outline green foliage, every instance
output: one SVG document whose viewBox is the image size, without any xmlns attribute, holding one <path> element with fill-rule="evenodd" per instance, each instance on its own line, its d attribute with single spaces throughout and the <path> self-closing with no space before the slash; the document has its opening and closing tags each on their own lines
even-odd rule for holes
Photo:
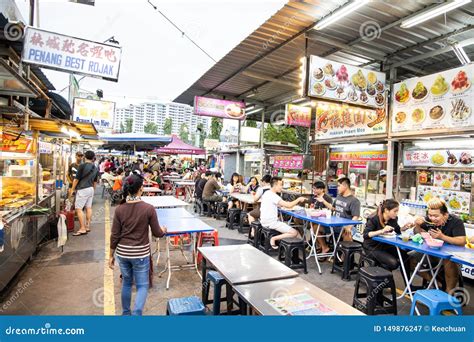
<svg viewBox="0 0 474 342">
<path fill-rule="evenodd" d="M 183 123 L 180 128 L 179 132 L 179 136 L 181 140 L 187 143 L 189 142 L 189 131 L 187 125 L 184 123 Z"/>
<path fill-rule="evenodd" d="M 169 117 L 168 116 L 165 120 L 163 128 L 163 133 L 166 135 L 171 135 L 172 131 L 172 119 Z"/>
<path fill-rule="evenodd" d="M 257 122 L 254 120 L 246 120 L 245 122 L 245 126 L 247 127 L 251 127 L 256 128 L 257 126 Z"/>
<path fill-rule="evenodd" d="M 131 133 L 133 130 L 133 119 L 131 118 L 125 120 L 125 133 Z"/>
<path fill-rule="evenodd" d="M 300 149 L 305 144 L 301 145 L 296 132 L 295 128 L 291 127 L 283 126 L 275 126 L 268 124 L 264 131 L 264 142 L 282 142 L 291 143 L 300 146 Z"/>
<path fill-rule="evenodd" d="M 157 124 L 156 124 L 152 122 L 148 122 L 144 127 L 144 132 L 150 134 L 157 134 L 158 132 L 158 128 Z"/>
<path fill-rule="evenodd" d="M 219 140 L 221 131 L 222 131 L 223 125 L 223 119 L 213 117 L 211 121 L 211 130 L 210 128 L 211 133 L 209 137 L 210 138 Z"/>
</svg>

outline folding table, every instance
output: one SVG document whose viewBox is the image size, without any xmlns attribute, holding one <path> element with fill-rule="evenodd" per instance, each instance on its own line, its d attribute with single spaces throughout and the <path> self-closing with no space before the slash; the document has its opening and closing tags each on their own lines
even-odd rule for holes
<svg viewBox="0 0 474 342">
<path fill-rule="evenodd" d="M 189 203 L 187 203 L 172 196 L 143 196 L 142 195 L 141 200 L 149 204 L 150 204 L 156 208 L 167 208 L 180 207 L 189 205 Z"/>
<path fill-rule="evenodd" d="M 309 229 L 311 237 L 310 243 L 307 242 L 311 249 L 309 255 L 307 256 L 308 260 L 312 256 L 314 256 L 320 275 L 322 273 L 318 258 L 321 257 L 334 257 L 336 247 L 342 235 L 342 229 L 336 240 L 334 229 L 335 228 L 362 224 L 361 221 L 337 217 L 336 216 L 326 217 L 314 217 L 307 215 L 304 210 L 295 211 L 280 209 L 280 213 L 286 214 L 294 218 L 298 218 L 304 222 L 304 237 L 306 237 L 306 232 L 308 229 L 308 223 L 318 224 L 315 233 L 311 227 Z M 334 246 L 334 250 L 326 253 L 317 253 L 317 246 L 316 248 L 317 237 L 330 237 L 332 238 Z M 319 235 L 319 231 L 321 226 L 330 228 L 330 234 Z"/>
</svg>

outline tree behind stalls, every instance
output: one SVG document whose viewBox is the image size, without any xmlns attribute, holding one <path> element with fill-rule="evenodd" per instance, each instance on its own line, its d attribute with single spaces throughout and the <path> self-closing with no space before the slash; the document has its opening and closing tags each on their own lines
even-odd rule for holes
<svg viewBox="0 0 474 342">
<path fill-rule="evenodd" d="M 223 125 L 223 119 L 213 117 L 211 121 L 211 130 L 210 128 L 211 133 L 209 137 L 210 138 L 219 140 L 221 131 L 222 131 Z"/>
<path fill-rule="evenodd" d="M 125 133 L 132 133 L 133 129 L 133 119 L 131 118 L 129 118 L 125 120 Z"/>
<path fill-rule="evenodd" d="M 184 123 L 183 123 L 180 128 L 179 132 L 179 136 L 181 140 L 187 143 L 189 143 L 189 131 L 187 125 Z"/>
<path fill-rule="evenodd" d="M 163 127 L 163 133 L 166 135 L 171 135 L 172 131 L 172 119 L 169 117 L 168 116 L 165 120 Z"/>
<path fill-rule="evenodd" d="M 291 143 L 297 145 L 300 149 L 303 147 L 300 143 L 295 129 L 293 127 L 281 126 L 275 126 L 268 124 L 264 131 L 264 142 L 276 142 Z"/>
<path fill-rule="evenodd" d="M 251 127 L 256 128 L 257 126 L 257 122 L 254 120 L 246 120 L 245 122 L 245 126 L 247 127 Z"/>
<path fill-rule="evenodd" d="M 148 122 L 144 127 L 144 133 L 153 134 L 157 134 L 158 132 L 158 128 L 157 124 L 156 124 L 152 122 Z"/>
<path fill-rule="evenodd" d="M 204 128 L 203 124 L 201 123 L 200 122 L 197 126 L 197 133 L 200 132 L 200 137 L 199 146 L 197 146 L 202 148 L 204 144 L 204 140 L 205 140 L 207 136 L 207 132 Z"/>
<path fill-rule="evenodd" d="M 123 122 L 121 122 L 120 125 L 120 133 L 125 133 L 125 128 Z"/>
</svg>

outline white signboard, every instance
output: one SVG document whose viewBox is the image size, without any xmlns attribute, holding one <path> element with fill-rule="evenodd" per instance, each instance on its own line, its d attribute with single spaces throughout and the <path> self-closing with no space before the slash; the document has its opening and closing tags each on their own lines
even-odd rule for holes
<svg viewBox="0 0 474 342">
<path fill-rule="evenodd" d="M 474 105 L 474 89 L 472 85 L 474 73 L 474 64 L 461 67 L 430 75 L 418 78 L 412 78 L 394 85 L 392 124 L 392 132 L 402 132 L 406 131 L 417 132 L 427 129 L 452 128 L 459 130 L 474 127 L 474 115 L 472 115 L 472 109 Z"/>
<path fill-rule="evenodd" d="M 102 131 L 112 129 L 115 107 L 115 102 L 103 101 L 92 100 L 79 98 L 74 98 L 73 115 L 73 120 L 80 122 L 86 122 L 93 123 L 98 131 Z"/>
<path fill-rule="evenodd" d="M 118 81 L 119 72 L 121 57 L 121 48 L 110 45 L 72 37 L 27 26 L 24 38 L 22 57 L 22 62 L 38 65 L 42 67 L 51 69 L 101 78 L 109 80 Z"/>
<path fill-rule="evenodd" d="M 244 142 L 252 142 L 256 143 L 260 142 L 260 129 L 251 127 L 241 127 L 241 131 L 240 140 Z"/>
</svg>

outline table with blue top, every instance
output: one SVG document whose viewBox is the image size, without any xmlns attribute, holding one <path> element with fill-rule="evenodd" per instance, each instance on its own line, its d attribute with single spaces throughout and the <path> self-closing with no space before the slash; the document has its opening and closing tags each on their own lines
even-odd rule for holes
<svg viewBox="0 0 474 342">
<path fill-rule="evenodd" d="M 182 208 L 177 208 L 175 209 L 164 209 L 158 210 L 158 213 L 160 225 L 166 227 L 167 231 L 166 236 L 166 255 L 165 268 L 159 273 L 159 277 L 167 271 L 168 271 L 168 276 L 166 286 L 168 290 L 172 271 L 194 268 L 199 276 L 200 274 L 197 264 L 196 241 L 197 241 L 196 236 L 204 232 L 211 232 L 215 229 L 198 218 L 194 217 L 189 213 L 180 212 Z M 177 247 L 185 258 L 187 263 L 184 265 L 171 265 L 170 250 L 170 237 L 183 235 L 186 234 L 190 234 L 192 238 L 190 246 L 192 251 L 193 261 L 191 264 L 184 254 L 183 245 L 181 244 Z M 157 265 L 159 262 L 160 254 L 159 239 L 158 241 L 157 250 L 158 250 Z"/>
<path fill-rule="evenodd" d="M 156 209 L 156 211 L 159 221 L 163 219 L 176 218 L 198 218 L 195 216 L 187 210 L 181 207 L 179 208 L 166 208 Z"/>
<path fill-rule="evenodd" d="M 461 253 L 469 253 L 474 259 L 474 251 L 461 246 L 457 246 L 445 243 L 441 248 L 437 249 L 431 248 L 424 242 L 421 244 L 411 241 L 405 242 L 399 236 L 392 238 L 378 236 L 371 238 L 375 241 L 391 245 L 396 247 L 399 259 L 402 260 L 401 250 L 415 251 L 422 254 L 422 258 L 417 264 L 411 277 L 409 279 L 403 262 L 400 262 L 403 276 L 405 280 L 406 287 L 402 294 L 397 298 L 399 299 L 408 294 L 413 301 L 413 292 L 411 288 L 415 277 L 419 271 L 428 271 L 432 274 L 432 279 L 428 285 L 427 289 L 434 285 L 437 289 L 438 287 L 437 283 L 435 280 L 438 273 L 442 265 L 443 260 L 448 260 L 462 264 L 472 265 L 473 260 L 468 260 L 452 254 Z M 439 261 L 437 265 L 432 265 L 429 256 L 439 258 Z M 423 270 L 421 268 L 424 262 L 426 261 L 430 268 Z"/>
<path fill-rule="evenodd" d="M 301 220 L 304 222 L 304 239 L 308 228 L 308 224 L 312 223 L 317 225 L 316 230 L 309 229 L 311 236 L 311 240 L 309 244 L 311 248 L 311 250 L 307 258 L 314 256 L 320 274 L 322 273 L 318 258 L 323 257 L 334 257 L 336 247 L 342 235 L 342 228 L 336 240 L 334 228 L 357 225 L 361 224 L 361 221 L 332 216 L 328 217 L 314 217 L 307 215 L 305 210 L 291 211 L 293 210 L 280 209 L 281 214 L 282 213 Z M 331 237 L 334 245 L 334 250 L 324 253 L 318 253 L 316 245 L 317 239 L 319 237 Z M 327 227 L 330 229 L 330 233 L 321 235 L 319 233 L 320 227 Z"/>
</svg>

